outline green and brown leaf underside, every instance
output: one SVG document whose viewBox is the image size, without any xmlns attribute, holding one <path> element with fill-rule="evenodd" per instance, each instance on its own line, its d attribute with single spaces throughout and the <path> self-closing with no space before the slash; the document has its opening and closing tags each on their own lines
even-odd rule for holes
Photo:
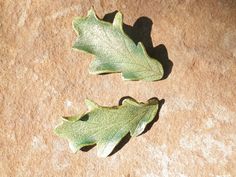
<svg viewBox="0 0 236 177">
<path fill-rule="evenodd" d="M 62 124 L 58 125 L 54 130 L 57 135 L 61 137 L 66 138 L 69 142 L 70 147 L 74 153 L 75 152 L 83 147 L 96 144 L 98 156 L 103 157 L 108 156 L 113 150 L 118 143 L 129 133 L 133 137 L 140 135 L 144 130 L 147 124 L 151 122 L 155 117 L 158 111 L 159 101 L 156 99 L 151 99 L 146 103 L 140 103 L 135 100 L 131 98 L 123 99 L 122 105 L 113 107 L 106 107 L 100 106 L 90 100 L 86 100 L 86 104 L 89 110 L 88 112 L 81 115 L 69 117 L 63 117 Z"/>
<path fill-rule="evenodd" d="M 96 56 L 95 60 L 91 63 L 89 69 L 90 73 L 94 74 L 111 73 L 122 73 L 123 79 L 128 80 L 140 80 L 151 81 L 160 80 L 163 76 L 163 69 L 161 64 L 155 59 L 149 57 L 142 43 L 140 42 L 136 45 L 125 33 L 123 30 L 122 14 L 118 11 L 114 19 L 113 24 L 98 19 L 93 9 L 91 9 L 86 17 L 78 17 L 74 19 L 73 24 L 74 29 L 78 35 L 77 39 L 73 46 L 74 49 L 78 49 L 92 54 Z"/>
</svg>

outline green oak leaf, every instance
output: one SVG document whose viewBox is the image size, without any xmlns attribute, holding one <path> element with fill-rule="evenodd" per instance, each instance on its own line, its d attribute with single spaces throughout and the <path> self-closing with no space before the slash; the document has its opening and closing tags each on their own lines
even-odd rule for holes
<svg viewBox="0 0 236 177">
<path fill-rule="evenodd" d="M 146 103 L 139 103 L 135 100 L 131 98 L 125 98 L 120 106 L 108 107 L 100 106 L 92 101 L 87 99 L 85 102 L 89 110 L 89 111 L 83 114 L 75 116 L 69 117 L 63 117 L 62 123 L 55 128 L 54 131 L 57 135 L 66 139 L 69 141 L 70 148 L 75 152 L 83 147 L 96 144 L 97 146 L 97 153 L 99 157 L 107 157 L 112 151 L 119 142 L 130 132 L 130 135 L 133 137 L 140 135 L 144 130 L 147 124 L 151 122 L 155 117 L 157 113 L 159 105 L 158 99 L 151 99 Z"/>
<path fill-rule="evenodd" d="M 160 80 L 163 76 L 163 68 L 161 64 L 156 59 L 149 57 L 142 43 L 140 42 L 136 45 L 125 33 L 123 29 L 122 14 L 119 12 L 117 12 L 114 19 L 113 24 L 98 19 L 93 9 L 91 9 L 86 17 L 76 17 L 73 21 L 73 27 L 76 32 L 78 37 L 76 41 L 73 46 L 74 49 L 78 49 L 92 54 L 96 56 L 95 60 L 90 64 L 89 72 L 92 74 L 115 73 L 122 73 L 122 78 L 125 80 L 140 80 L 151 81 Z"/>
</svg>

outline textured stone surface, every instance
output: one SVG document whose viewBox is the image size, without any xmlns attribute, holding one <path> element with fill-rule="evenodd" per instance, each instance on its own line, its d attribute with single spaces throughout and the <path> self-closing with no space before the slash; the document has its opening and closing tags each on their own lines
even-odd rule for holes
<svg viewBox="0 0 236 177">
<path fill-rule="evenodd" d="M 170 177 L 198 177 L 202 176 L 217 177 L 231 177 L 236 176 L 236 101 L 236 27 L 236 0 L 210 0 L 206 1 L 176 0 L 167 1 L 155 0 L 83 0 L 79 1 L 28 0 L 8 1 L 0 0 L 0 7 L 0 110 L 0 174 L 4 177 L 25 176 L 82 176 L 153 177 L 157 176 Z M 71 47 L 76 35 L 72 30 L 71 23 L 74 16 L 85 15 L 92 4 L 100 17 L 119 9 L 123 12 L 126 24 L 133 25 L 139 17 L 146 16 L 153 21 L 151 36 L 154 47 L 163 43 L 167 49 L 169 58 L 173 63 L 173 68 L 167 79 L 157 82 L 140 82 L 122 81 L 119 74 L 99 76 L 89 75 L 87 69 L 93 56 L 79 52 L 72 51 Z M 166 100 L 161 109 L 158 121 L 154 123 L 151 129 L 141 136 L 130 140 L 124 147 L 112 156 L 104 159 L 96 158 L 96 147 L 87 152 L 71 153 L 65 140 L 59 138 L 52 133 L 52 129 L 59 121 L 59 116 L 75 114 L 86 109 L 83 102 L 85 98 L 90 98 L 102 105 L 116 105 L 122 96 L 131 96 L 140 101 L 144 101 L 154 96 Z M 149 37 L 140 33 L 140 39 Z M 141 25 L 144 29 L 149 26 Z"/>
</svg>

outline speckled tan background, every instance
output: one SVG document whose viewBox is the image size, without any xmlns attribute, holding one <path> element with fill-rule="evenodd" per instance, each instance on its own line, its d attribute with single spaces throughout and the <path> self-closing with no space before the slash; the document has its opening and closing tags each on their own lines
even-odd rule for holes
<svg viewBox="0 0 236 177">
<path fill-rule="evenodd" d="M 236 0 L 171 0 L 166 1 L 156 0 L 68 0 L 64 1 L 56 0 L 0 0 L 0 7 L 0 133 L 0 177 L 60 176 L 77 177 L 215 177 L 236 177 L 236 90 Z M 164 44 L 168 52 L 169 59 L 173 62 L 172 70 L 167 79 L 157 82 L 138 82 L 122 81 L 119 74 L 96 76 L 88 74 L 88 65 L 94 56 L 71 50 L 72 44 L 76 36 L 71 27 L 71 22 L 74 16 L 86 14 L 92 4 L 99 17 L 103 18 L 105 14 L 118 10 L 123 11 L 125 23 L 132 26 L 139 17 L 145 16 L 152 20 L 152 26 L 151 37 L 154 47 L 160 44 Z M 74 114 L 85 110 L 84 99 L 89 97 L 102 105 L 116 105 L 122 96 L 131 96 L 142 102 L 155 96 L 166 101 L 161 109 L 158 121 L 154 123 L 151 129 L 141 136 L 130 140 L 124 147 L 112 156 L 102 159 L 96 157 L 96 147 L 87 152 L 71 153 L 65 140 L 59 138 L 52 133 L 52 129 L 59 121 L 60 116 Z"/>
</svg>

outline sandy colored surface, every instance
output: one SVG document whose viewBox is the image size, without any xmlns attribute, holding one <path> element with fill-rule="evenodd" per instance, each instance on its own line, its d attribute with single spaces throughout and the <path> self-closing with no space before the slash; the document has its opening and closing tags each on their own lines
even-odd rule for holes
<svg viewBox="0 0 236 177">
<path fill-rule="evenodd" d="M 207 0 L 203 1 L 185 0 L 160 1 L 162 0 L 90 0 L 72 1 L 27 0 L 9 1 L 0 0 L 0 138 L 0 177 L 60 176 L 77 177 L 183 177 L 236 177 L 236 93 L 235 89 L 236 83 L 236 0 Z M 172 70 L 166 80 L 155 82 L 141 82 L 122 81 L 119 74 L 97 76 L 88 74 L 88 65 L 94 56 L 73 51 L 71 47 L 76 35 L 71 26 L 73 17 L 86 14 L 92 4 L 99 17 L 103 18 L 105 14 L 118 10 L 123 11 L 125 24 L 132 26 L 138 18 L 145 16 L 152 20 L 151 41 L 144 43 L 152 55 L 158 55 L 163 59 L 167 57 L 162 47 L 154 48 L 160 44 L 164 44 L 167 50 L 169 59 L 173 62 Z M 63 115 L 72 115 L 85 110 L 84 99 L 89 98 L 102 105 L 116 105 L 122 96 L 130 96 L 140 101 L 145 101 L 153 96 L 165 100 L 160 112 L 158 121 L 154 123 L 151 129 L 141 136 L 130 140 L 122 149 L 108 158 L 103 159 L 96 157 L 96 147 L 87 152 L 71 153 L 66 141 L 54 135 L 52 129 L 60 122 L 59 117 Z M 145 19 L 136 24 L 135 30 L 148 31 L 151 26 L 150 20 Z M 150 38 L 147 33 L 137 33 L 141 41 Z"/>
</svg>

